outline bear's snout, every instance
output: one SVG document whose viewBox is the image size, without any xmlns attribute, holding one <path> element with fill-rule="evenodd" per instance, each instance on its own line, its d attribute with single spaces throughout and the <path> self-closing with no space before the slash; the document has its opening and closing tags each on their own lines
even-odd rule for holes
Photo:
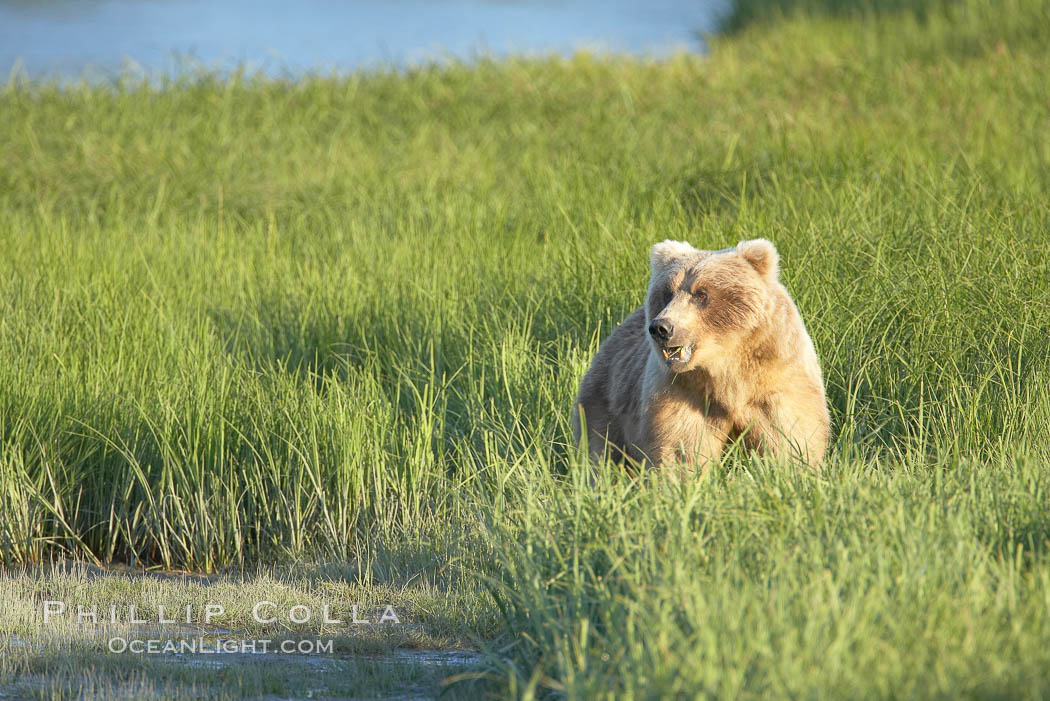
<svg viewBox="0 0 1050 701">
<path fill-rule="evenodd" d="M 665 319 L 656 319 L 651 322 L 648 328 L 649 333 L 653 338 L 666 343 L 672 336 L 674 329 L 672 325 Z"/>
</svg>

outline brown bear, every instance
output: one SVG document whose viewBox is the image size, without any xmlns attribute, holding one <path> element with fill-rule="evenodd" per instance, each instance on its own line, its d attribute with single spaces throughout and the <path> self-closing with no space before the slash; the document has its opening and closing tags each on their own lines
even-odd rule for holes
<svg viewBox="0 0 1050 701">
<path fill-rule="evenodd" d="M 601 345 L 580 386 L 573 413 L 575 441 L 581 443 L 582 426 L 586 426 L 589 457 L 597 461 L 605 454 L 618 461 L 626 458 L 655 465 L 680 464 L 692 471 L 718 459 L 727 442 L 740 440 L 745 447 L 775 456 L 795 456 L 816 470 L 824 456 L 829 438 L 830 422 L 818 358 L 798 310 L 779 279 L 779 256 L 770 241 L 757 238 L 720 251 L 700 251 L 687 243 L 667 240 L 651 247 L 651 276 L 644 306 L 634 311 Z"/>
</svg>

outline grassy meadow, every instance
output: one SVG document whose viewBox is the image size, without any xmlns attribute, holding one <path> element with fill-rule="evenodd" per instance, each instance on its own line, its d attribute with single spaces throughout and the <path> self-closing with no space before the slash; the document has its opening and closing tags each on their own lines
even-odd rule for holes
<svg viewBox="0 0 1050 701">
<path fill-rule="evenodd" d="M 121 578 L 39 574 L 56 558 L 221 574 L 213 586 L 247 588 L 233 600 L 285 585 L 304 596 L 395 598 L 418 631 L 353 647 L 479 647 L 489 658 L 482 681 L 462 679 L 448 688 L 525 698 L 782 697 L 1039 697 L 1050 695 L 1050 64 L 1050 1 L 899 3 L 842 13 L 835 2 L 779 3 L 776 18 L 758 22 L 760 0 L 743 1 L 708 54 L 656 61 L 612 56 L 505 60 L 289 81 L 194 74 L 160 85 L 128 80 L 109 86 L 12 81 L 0 88 L 0 447 L 0 633 L 33 639 L 33 606 L 46 595 L 157 603 Z M 823 364 L 836 439 L 822 475 L 737 454 L 696 482 L 629 477 L 606 465 L 594 479 L 571 450 L 570 401 L 599 341 L 644 298 L 650 244 L 669 237 L 716 249 L 759 235 L 772 240 Z M 97 666 L 101 648 L 86 636 L 73 662 L 45 648 L 0 643 L 0 687 L 46 698 L 76 697 L 78 682 L 26 683 L 44 674 L 60 680 L 89 667 L 97 695 L 128 693 L 114 678 L 166 695 L 239 697 L 281 692 L 220 670 L 172 671 L 159 662 Z"/>
</svg>

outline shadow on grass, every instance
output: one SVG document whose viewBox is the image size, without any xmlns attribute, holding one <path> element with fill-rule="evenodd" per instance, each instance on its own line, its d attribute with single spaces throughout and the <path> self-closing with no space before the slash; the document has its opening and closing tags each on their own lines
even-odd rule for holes
<svg viewBox="0 0 1050 701">
<path fill-rule="evenodd" d="M 998 523 L 995 527 L 980 534 L 980 539 L 989 545 L 996 556 L 1001 560 L 1018 560 L 1022 572 L 1030 572 L 1037 566 L 1044 562 L 1050 551 L 1050 517 L 1040 513 L 1020 517 L 1018 524 Z"/>
<path fill-rule="evenodd" d="M 959 0 L 736 0 L 731 10 L 723 22 L 721 29 L 728 34 L 735 34 L 753 25 L 770 23 L 795 14 L 814 16 L 824 15 L 838 17 L 869 17 L 881 14 L 907 12 L 922 20 L 931 13 L 942 10 Z"/>
<path fill-rule="evenodd" d="M 695 171 L 681 177 L 678 186 L 678 198 L 686 212 L 699 219 L 709 215 L 730 214 L 739 210 L 743 204 L 745 197 L 761 197 L 766 189 L 766 184 L 754 168 L 742 168 L 722 169 L 713 168 Z"/>
</svg>

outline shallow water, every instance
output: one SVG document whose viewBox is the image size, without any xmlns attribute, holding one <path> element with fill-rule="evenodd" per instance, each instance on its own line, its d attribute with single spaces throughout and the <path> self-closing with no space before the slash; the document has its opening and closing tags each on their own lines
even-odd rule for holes
<svg viewBox="0 0 1050 701">
<path fill-rule="evenodd" d="M 266 671 L 283 679 L 299 679 L 296 692 L 267 697 L 275 699 L 315 698 L 321 696 L 342 696 L 348 682 L 365 673 L 390 678 L 383 691 L 368 697 L 391 699 L 434 699 L 440 694 L 440 680 L 454 674 L 483 668 L 485 657 L 477 652 L 466 650 L 428 650 L 400 649 L 387 654 L 352 654 L 346 653 L 298 654 L 247 652 L 215 653 L 156 654 L 144 656 L 152 664 L 180 665 L 192 670 L 215 671 L 216 691 L 225 683 L 234 683 L 239 675 L 255 676 L 264 664 Z M 225 631 L 193 631 L 179 627 L 159 629 L 155 626 L 137 626 L 122 632 L 127 637 L 150 638 L 161 634 L 177 640 L 183 637 L 206 637 L 217 647 L 228 641 L 236 643 L 246 639 Z M 0 684 L 0 698 L 18 697 L 29 692 L 43 692 L 48 686 L 48 676 L 32 675 Z M 0 635 L 0 652 L 44 652 L 48 645 L 44 640 L 34 641 L 15 635 Z M 111 691 L 123 692 L 122 681 L 113 679 Z M 134 696 L 137 687 L 129 686 L 127 692 Z"/>
<path fill-rule="evenodd" d="M 291 654 L 254 652 L 214 654 L 175 654 L 157 657 L 157 661 L 177 661 L 192 667 L 223 668 L 263 659 L 269 664 L 290 664 L 321 672 L 337 672 L 344 663 L 353 662 L 381 665 L 415 665 L 432 668 L 457 667 L 477 667 L 484 663 L 485 657 L 477 652 L 462 650 L 396 650 L 389 654 L 374 655 L 366 654 Z"/>
<path fill-rule="evenodd" d="M 401 66 L 448 57 L 466 60 L 482 55 L 569 53 L 582 48 L 662 56 L 674 50 L 702 50 L 702 33 L 714 31 L 731 0 L 488 0 L 309 0 L 298 3 L 256 0 L 0 0 L 0 69 L 5 77 L 16 65 L 31 76 L 107 78 L 118 74 L 123 67 L 152 74 L 177 72 L 194 65 L 223 70 L 240 66 L 278 76 L 293 76 L 308 71 L 346 71 L 369 66 Z"/>
</svg>

